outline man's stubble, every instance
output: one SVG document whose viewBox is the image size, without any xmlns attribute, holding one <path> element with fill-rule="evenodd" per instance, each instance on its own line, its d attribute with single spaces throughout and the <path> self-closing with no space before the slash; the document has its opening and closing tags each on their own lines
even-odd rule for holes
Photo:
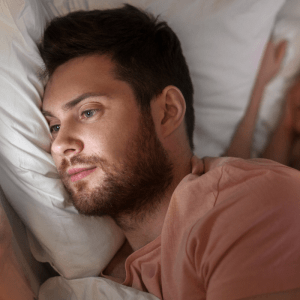
<svg viewBox="0 0 300 300">
<path fill-rule="evenodd" d="M 140 124 L 137 132 L 128 143 L 123 162 L 115 165 L 102 158 L 95 155 L 87 157 L 79 155 L 72 157 L 70 160 L 64 159 L 59 168 L 59 173 L 73 204 L 79 213 L 90 216 L 109 216 L 113 218 L 119 226 L 125 230 L 131 229 L 122 221 L 126 215 L 135 223 L 142 221 L 144 217 L 154 212 L 158 209 L 162 198 L 167 189 L 173 181 L 173 166 L 166 151 L 163 147 L 157 136 L 151 114 L 148 112 L 142 112 L 140 119 Z M 71 185 L 66 170 L 71 166 L 76 166 L 76 164 L 95 166 L 99 167 L 103 172 L 101 180 L 97 186 L 90 188 L 86 179 Z"/>
</svg>

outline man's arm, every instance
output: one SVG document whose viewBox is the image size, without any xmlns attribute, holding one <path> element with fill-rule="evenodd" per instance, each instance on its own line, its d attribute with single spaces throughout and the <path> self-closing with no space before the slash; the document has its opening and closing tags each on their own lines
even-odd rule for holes
<svg viewBox="0 0 300 300">
<path fill-rule="evenodd" d="M 254 131 L 258 113 L 263 94 L 266 86 L 269 82 L 278 72 L 286 50 L 287 41 L 283 41 L 277 46 L 271 41 L 269 41 L 266 48 L 264 55 L 256 81 L 253 90 L 250 101 L 245 114 L 236 131 L 232 139 L 231 143 L 229 147 L 223 156 L 228 156 L 246 158 L 244 159 L 250 158 L 251 154 L 251 148 Z"/>
<path fill-rule="evenodd" d="M 195 230 L 199 230 L 199 250 L 201 245 L 205 251 L 199 253 L 196 257 L 205 257 L 197 270 L 199 275 L 206 283 L 207 300 L 247 299 L 276 299 L 282 295 L 282 300 L 286 296 L 296 296 L 300 291 L 300 258 L 299 254 L 300 244 L 299 234 L 300 224 L 300 204 L 299 200 L 300 190 L 300 179 L 298 171 L 268 160 L 242 160 L 236 159 L 223 166 L 222 177 L 218 182 L 219 190 L 217 201 L 215 208 L 209 212 Z M 202 245 L 207 238 L 207 244 Z"/>
</svg>

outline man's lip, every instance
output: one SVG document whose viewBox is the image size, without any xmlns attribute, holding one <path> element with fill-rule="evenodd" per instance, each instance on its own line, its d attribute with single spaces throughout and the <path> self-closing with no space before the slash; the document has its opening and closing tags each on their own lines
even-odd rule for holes
<svg viewBox="0 0 300 300">
<path fill-rule="evenodd" d="M 68 174 L 70 175 L 74 175 L 74 174 L 82 172 L 88 170 L 93 169 L 96 167 L 92 167 L 90 168 L 74 168 L 67 171 Z"/>
<path fill-rule="evenodd" d="M 94 168 L 75 168 L 68 171 L 70 178 L 72 182 L 78 181 L 84 178 L 93 172 L 98 168 L 96 167 L 92 167 Z"/>
</svg>

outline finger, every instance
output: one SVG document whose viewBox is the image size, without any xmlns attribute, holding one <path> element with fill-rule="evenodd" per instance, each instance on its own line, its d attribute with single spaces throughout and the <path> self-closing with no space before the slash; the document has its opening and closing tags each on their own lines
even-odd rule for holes
<svg viewBox="0 0 300 300">
<path fill-rule="evenodd" d="M 271 54 L 274 55 L 275 44 L 274 43 L 272 40 L 269 40 L 265 47 L 264 55 L 265 57 L 271 55 Z"/>
<path fill-rule="evenodd" d="M 281 63 L 285 55 L 287 47 L 287 43 L 288 44 L 286 40 L 281 41 L 277 46 L 276 49 L 275 59 L 278 64 L 282 64 Z"/>
</svg>

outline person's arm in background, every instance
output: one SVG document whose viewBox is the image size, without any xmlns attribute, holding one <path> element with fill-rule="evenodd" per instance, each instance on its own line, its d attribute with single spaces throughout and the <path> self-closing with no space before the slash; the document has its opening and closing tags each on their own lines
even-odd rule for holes
<svg viewBox="0 0 300 300">
<path fill-rule="evenodd" d="M 253 136 L 258 113 L 263 94 L 266 86 L 269 82 L 278 72 L 285 54 L 287 42 L 283 41 L 276 45 L 270 40 L 267 45 L 253 90 L 250 101 L 243 118 L 239 124 L 229 147 L 223 156 L 240 157 L 246 159 L 251 157 L 251 149 Z"/>
<path fill-rule="evenodd" d="M 29 282 L 20 263 L 17 258 L 13 245 L 13 232 L 8 219 L 4 210 L 1 203 L 1 198 L 0 201 L 0 300 L 34 300 L 34 294 L 32 290 Z"/>
<path fill-rule="evenodd" d="M 285 104 L 282 116 L 274 132 L 271 137 L 270 141 L 263 154 L 262 157 L 270 159 L 281 163 L 286 165 L 290 164 L 293 146 L 300 131 L 300 76 L 298 76 L 288 91 L 285 100 Z"/>
</svg>

